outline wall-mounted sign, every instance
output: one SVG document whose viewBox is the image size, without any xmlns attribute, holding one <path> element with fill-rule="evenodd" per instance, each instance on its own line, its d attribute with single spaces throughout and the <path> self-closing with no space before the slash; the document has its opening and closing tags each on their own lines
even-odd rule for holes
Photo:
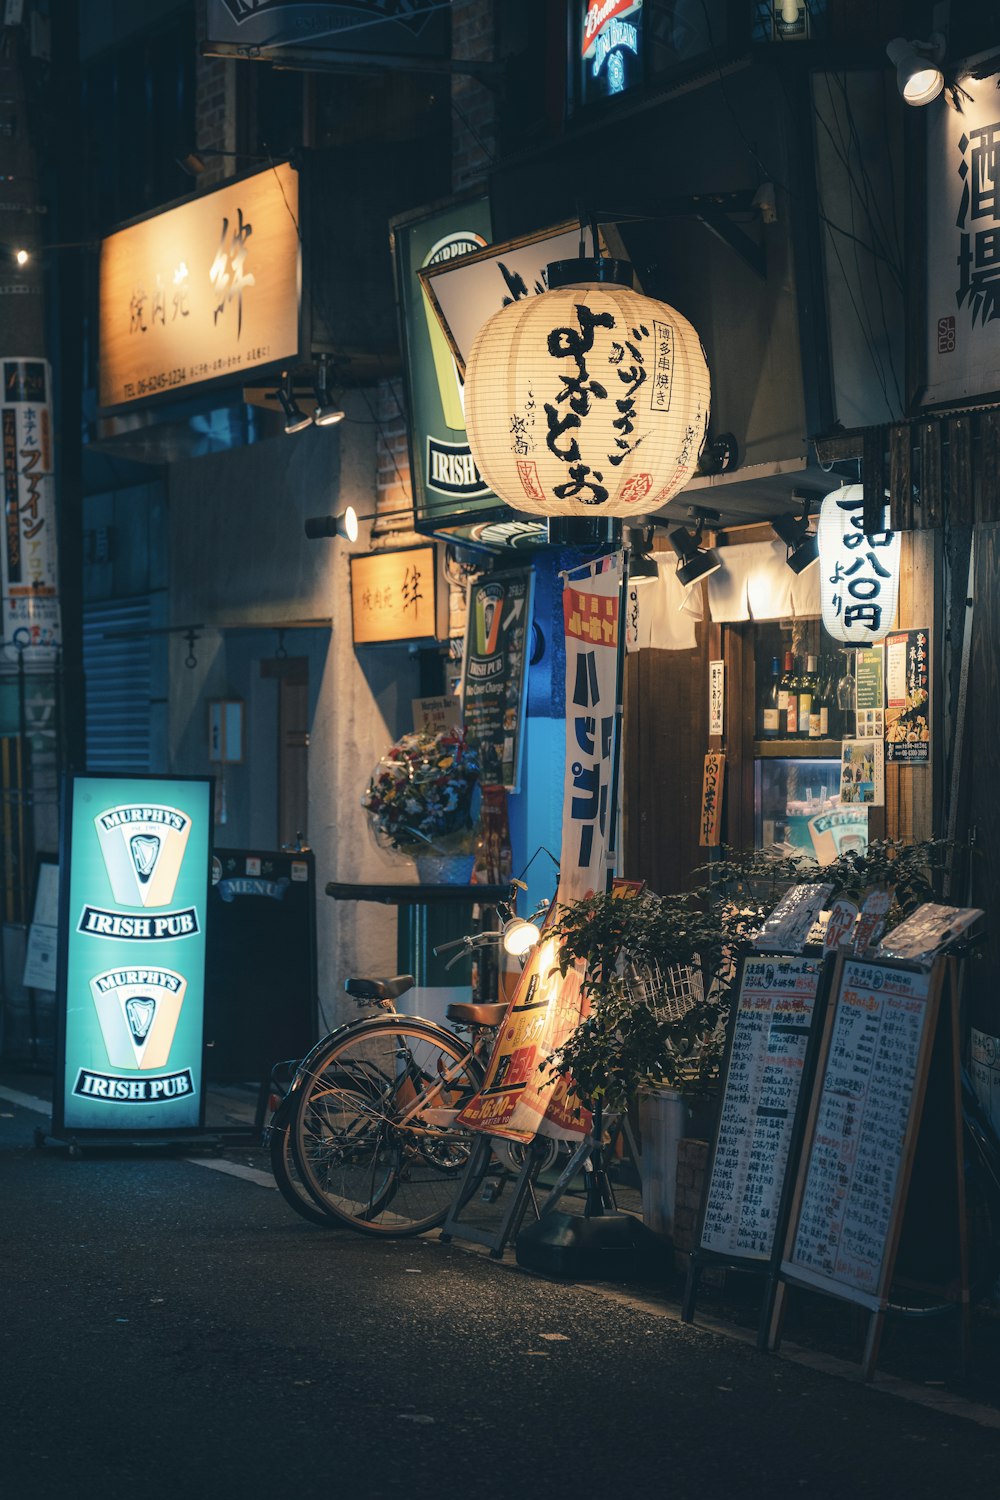
<svg viewBox="0 0 1000 1500">
<path fill-rule="evenodd" d="M 578 42 L 580 77 L 579 98 L 584 103 L 622 93 L 642 79 L 642 0 L 576 0 L 580 31 Z"/>
<path fill-rule="evenodd" d="M 459 728 L 462 722 L 462 706 L 459 696 L 446 695 L 434 697 L 416 698 L 412 700 L 413 726 L 415 732 L 435 735 L 446 730 Z"/>
<path fill-rule="evenodd" d="M 132 1133 L 197 1128 L 203 1121 L 202 1060 L 205 947 L 205 905 L 210 874 L 211 780 L 76 775 L 69 784 L 60 867 L 59 1055 L 57 1062 L 53 1129 Z"/>
<path fill-rule="evenodd" d="M 28 653 L 27 661 L 53 655 L 62 642 L 58 590 L 53 438 L 50 396 L 51 375 L 47 362 L 40 359 L 0 359 L 3 384 L 0 393 L 0 436 L 3 470 L 3 525 L 0 529 L 0 599 L 0 643 Z"/>
<path fill-rule="evenodd" d="M 723 660 L 716 660 L 709 663 L 709 735 L 720 736 L 724 733 L 724 683 L 725 665 Z"/>
<path fill-rule="evenodd" d="M 900 559 L 900 536 L 888 529 L 866 536 L 863 527 L 863 486 L 849 484 L 827 495 L 821 505 L 818 534 L 822 624 L 832 638 L 854 644 L 868 645 L 883 638 L 894 625 L 898 598 Z"/>
<path fill-rule="evenodd" d="M 107 409 L 214 380 L 240 380 L 254 370 L 296 360 L 300 347 L 299 317 L 301 281 L 298 221 L 298 173 L 285 162 L 128 226 L 102 241 L 100 261 L 100 404 Z"/>
<path fill-rule="evenodd" d="M 926 367 L 924 403 L 957 402 L 1000 390 L 1000 267 L 996 252 L 997 177 L 996 156 L 1000 130 L 1000 74 L 981 79 L 963 75 L 961 109 L 933 108 L 925 110 L 927 132 L 926 235 L 927 288 Z"/>
<path fill-rule="evenodd" d="M 418 273 L 462 374 L 476 334 L 489 317 L 512 302 L 543 293 L 548 289 L 546 270 L 551 262 L 579 257 L 581 232 L 579 223 L 570 223 L 449 260 L 426 266 Z"/>
<path fill-rule="evenodd" d="M 353 640 L 355 645 L 436 640 L 443 634 L 443 623 L 438 617 L 441 592 L 438 587 L 436 550 L 433 544 L 377 553 L 353 555 L 350 559 L 352 604 Z"/>
<path fill-rule="evenodd" d="M 721 841 L 721 818 L 726 758 L 724 753 L 712 752 L 705 756 L 699 830 L 699 844 L 703 847 L 718 847 Z"/>
<path fill-rule="evenodd" d="M 418 273 L 442 265 L 486 247 L 491 231 L 488 199 L 483 198 L 431 214 L 409 215 L 392 222 L 392 239 L 397 288 L 402 317 L 412 485 L 417 526 L 436 527 L 501 510 L 501 503 L 478 473 L 465 432 L 463 378 Z"/>
<path fill-rule="evenodd" d="M 534 574 L 531 568 L 488 575 L 470 584 L 463 658 L 462 707 L 467 738 L 479 755 L 482 785 L 519 790 L 527 684 L 526 644 L 530 639 Z"/>
<path fill-rule="evenodd" d="M 915 629 L 888 637 L 886 643 L 886 676 L 887 704 L 885 716 L 885 752 L 887 761 L 926 765 L 930 760 L 930 637 L 928 629 Z"/>
<path fill-rule="evenodd" d="M 350 0 L 346 3 L 307 3 L 303 0 L 207 0 L 207 55 L 213 55 L 216 45 L 257 58 L 260 52 L 290 48 L 320 52 L 373 52 L 392 55 L 447 56 L 448 47 L 447 7 L 438 0 Z"/>
</svg>

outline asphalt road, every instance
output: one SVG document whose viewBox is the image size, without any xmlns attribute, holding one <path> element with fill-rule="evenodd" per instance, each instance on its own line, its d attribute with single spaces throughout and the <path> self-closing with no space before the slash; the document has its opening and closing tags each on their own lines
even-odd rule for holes
<svg viewBox="0 0 1000 1500">
<path fill-rule="evenodd" d="M 259 1496 L 338 1497 L 612 1496 L 639 1491 L 676 1500 L 752 1497 L 932 1497 L 995 1494 L 1000 1433 L 757 1352 L 745 1345 L 674 1321 L 621 1296 L 538 1279 L 432 1239 L 383 1243 L 308 1226 L 271 1190 L 164 1154 L 90 1156 L 80 1162 L 30 1143 L 40 1116 L 0 1100 L 0 1492 L 17 1500 Z"/>
</svg>

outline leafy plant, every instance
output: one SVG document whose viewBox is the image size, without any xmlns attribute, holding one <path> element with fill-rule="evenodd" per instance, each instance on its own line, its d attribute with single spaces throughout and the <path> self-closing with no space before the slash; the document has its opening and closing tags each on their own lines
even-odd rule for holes
<svg viewBox="0 0 1000 1500">
<path fill-rule="evenodd" d="M 573 963 L 583 966 L 582 988 L 591 1008 L 569 1040 L 549 1059 L 553 1070 L 571 1072 L 578 1095 L 589 1104 L 619 1109 L 637 1088 L 666 1084 L 689 1094 L 712 1093 L 718 1089 L 726 1027 L 741 959 L 750 951 L 757 931 L 790 884 L 829 883 L 835 892 L 859 901 L 869 887 L 886 883 L 895 891 L 886 926 L 891 929 L 934 894 L 934 879 L 944 869 L 952 848 L 945 840 L 930 840 L 911 845 L 887 839 L 871 843 L 866 852 L 845 854 L 830 865 L 764 851 L 721 850 L 721 858 L 695 872 L 703 880 L 693 891 L 672 895 L 594 896 L 557 910 L 554 922 L 559 966 L 563 974 Z M 687 1008 L 657 1001 L 657 984 L 669 1001 L 673 969 L 700 966 L 703 992 Z"/>
</svg>

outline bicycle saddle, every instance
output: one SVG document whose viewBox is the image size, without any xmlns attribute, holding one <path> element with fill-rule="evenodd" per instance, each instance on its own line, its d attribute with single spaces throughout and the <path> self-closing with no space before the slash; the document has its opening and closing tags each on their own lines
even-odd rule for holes
<svg viewBox="0 0 1000 1500">
<path fill-rule="evenodd" d="M 357 999 L 376 1000 L 393 1000 L 398 998 L 411 988 L 415 982 L 413 974 L 403 974 L 387 978 L 368 978 L 354 977 L 346 979 L 344 987 L 347 993 Z"/>
<path fill-rule="evenodd" d="M 452 1003 L 447 1006 L 446 1019 L 463 1024 L 492 1027 L 499 1026 L 506 1014 L 507 1006 L 502 1003 Z"/>
</svg>

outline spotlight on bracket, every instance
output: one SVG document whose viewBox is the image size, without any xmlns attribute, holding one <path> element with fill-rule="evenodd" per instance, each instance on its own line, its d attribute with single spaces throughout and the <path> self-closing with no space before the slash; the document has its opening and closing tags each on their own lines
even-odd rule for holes
<svg viewBox="0 0 1000 1500">
<path fill-rule="evenodd" d="M 941 93 L 944 86 L 944 74 L 941 66 L 945 52 L 945 37 L 940 33 L 935 31 L 926 43 L 898 37 L 887 43 L 886 54 L 895 66 L 898 91 L 907 104 L 917 107 L 928 105 Z"/>
<path fill-rule="evenodd" d="M 668 533 L 668 539 L 678 558 L 676 576 L 685 588 L 705 578 L 721 567 L 721 560 L 715 548 L 701 548 L 701 541 L 706 521 L 713 518 L 718 521 L 718 513 L 705 511 L 693 506 L 688 514 L 694 523 L 693 532 L 687 525 Z"/>
<path fill-rule="evenodd" d="M 817 562 L 819 557 L 817 536 L 809 528 L 810 505 L 808 498 L 792 495 L 795 499 L 803 498 L 804 507 L 801 517 L 782 515 L 773 519 L 770 524 L 775 534 L 787 547 L 786 562 L 789 568 L 798 575 Z"/>
<path fill-rule="evenodd" d="M 312 419 L 315 425 L 322 427 L 334 425 L 342 421 L 346 415 L 344 411 L 330 396 L 328 385 L 328 365 L 326 357 L 321 357 L 318 364 L 317 382 L 315 388 L 316 405 Z"/>
<path fill-rule="evenodd" d="M 293 394 L 292 382 L 286 371 L 282 376 L 277 392 L 277 397 L 284 414 L 284 432 L 289 435 L 302 430 L 312 424 L 312 418 L 303 411 L 298 405 Z"/>
</svg>

